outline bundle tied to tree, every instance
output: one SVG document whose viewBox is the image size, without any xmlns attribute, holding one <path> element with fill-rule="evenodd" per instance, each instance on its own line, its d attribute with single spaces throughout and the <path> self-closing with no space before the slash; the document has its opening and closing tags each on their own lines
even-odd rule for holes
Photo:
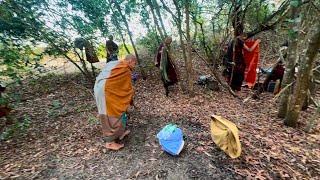
<svg viewBox="0 0 320 180">
<path fill-rule="evenodd" d="M 86 58 L 87 61 L 91 63 L 95 63 L 100 61 L 99 60 L 97 56 L 93 46 L 90 42 L 90 41 L 87 40 L 83 38 L 76 38 L 74 42 L 74 46 L 82 51 L 83 50 L 85 50 Z"/>
</svg>

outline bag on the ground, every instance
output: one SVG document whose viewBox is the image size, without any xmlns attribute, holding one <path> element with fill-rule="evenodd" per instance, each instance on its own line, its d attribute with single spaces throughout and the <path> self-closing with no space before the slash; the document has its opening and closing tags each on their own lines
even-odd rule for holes
<svg viewBox="0 0 320 180">
<path fill-rule="evenodd" d="M 157 139 L 158 137 L 161 146 L 164 151 L 174 156 L 179 155 L 182 150 L 184 145 L 183 134 L 182 130 L 175 125 L 173 124 L 167 124 L 157 135 Z"/>
</svg>

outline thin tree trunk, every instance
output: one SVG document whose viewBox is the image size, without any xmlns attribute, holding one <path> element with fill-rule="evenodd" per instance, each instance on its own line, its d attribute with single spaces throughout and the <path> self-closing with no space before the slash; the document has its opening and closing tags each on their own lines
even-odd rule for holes
<svg viewBox="0 0 320 180">
<path fill-rule="evenodd" d="M 115 1 L 114 2 L 114 3 L 124 23 L 126 27 L 129 37 L 131 43 L 133 47 L 134 51 L 137 61 L 138 65 L 142 65 L 140 63 L 140 61 L 139 56 L 134 42 L 132 36 L 128 23 L 127 19 L 126 18 L 123 14 L 121 10 L 121 8 L 119 4 Z M 146 77 L 146 76 L 142 67 L 140 66 L 141 76 L 142 74 L 143 79 L 147 78 Z"/>
<path fill-rule="evenodd" d="M 197 22 L 195 21 L 193 21 L 195 28 L 193 39 L 193 43 L 195 43 L 197 40 L 198 29 Z"/>
<path fill-rule="evenodd" d="M 191 52 L 192 54 L 191 47 L 190 29 L 190 14 L 189 10 L 190 6 L 190 1 L 188 0 L 186 0 L 185 5 L 186 22 L 186 26 L 187 44 L 187 55 L 186 68 L 187 72 L 188 88 L 189 93 L 192 97 L 194 95 L 193 88 L 193 74 L 192 61 L 192 57 Z"/>
<path fill-rule="evenodd" d="M 162 43 L 163 39 L 158 38 L 161 36 L 159 36 L 157 30 L 156 32 L 156 28 L 155 27 L 153 31 L 156 33 L 156 37 L 158 44 Z"/>
<path fill-rule="evenodd" d="M 203 23 L 198 22 L 199 26 L 200 24 L 201 36 L 202 36 L 201 41 L 203 47 L 205 51 L 205 53 L 208 58 L 211 62 L 212 64 L 212 57 L 211 57 L 213 53 L 212 52 L 211 48 L 207 45 L 204 31 L 203 24 Z"/>
<path fill-rule="evenodd" d="M 160 23 L 161 26 L 165 37 L 166 35 L 167 37 L 167 33 L 165 27 L 163 23 L 162 17 L 160 12 L 160 8 L 156 0 L 150 0 L 152 1 L 156 11 L 156 13 L 159 19 Z"/>
<path fill-rule="evenodd" d="M 183 37 L 182 26 L 181 21 L 176 25 L 178 26 L 179 38 L 182 51 L 183 58 L 186 66 L 187 66 L 187 60 L 186 49 L 184 44 Z M 185 85 L 183 84 L 186 84 L 181 82 L 182 88 L 184 92 L 185 90 Z"/>
<path fill-rule="evenodd" d="M 215 29 L 215 24 L 213 18 L 211 21 L 212 27 L 213 39 L 215 39 L 215 34 L 216 36 Z"/>
<path fill-rule="evenodd" d="M 122 29 L 119 24 L 118 22 L 117 24 L 117 17 L 115 17 L 114 13 L 115 15 L 115 13 L 113 9 L 111 7 L 112 14 L 111 19 L 112 17 L 113 24 L 115 25 L 119 35 L 120 35 L 120 36 L 122 40 L 122 42 L 124 46 L 127 53 L 130 54 L 131 52 L 130 53 L 129 49 L 126 44 L 125 41 L 124 34 L 123 36 L 121 29 L 122 31 Z"/>
<path fill-rule="evenodd" d="M 80 49 L 81 53 L 81 55 L 77 52 L 75 48 L 74 49 L 73 48 L 74 52 L 78 57 L 82 66 L 83 70 L 85 74 L 86 77 L 87 75 L 88 79 L 92 79 L 91 74 L 91 72 L 90 74 L 87 68 L 86 63 L 84 59 L 84 55 L 83 50 Z"/>
<path fill-rule="evenodd" d="M 295 88 L 294 93 L 289 104 L 289 106 L 287 114 L 285 120 L 285 124 L 292 127 L 295 127 L 305 98 L 307 94 L 309 86 L 311 74 L 312 74 L 312 68 L 315 61 L 318 53 L 318 49 L 320 48 L 320 23 L 318 22 L 316 27 L 316 31 L 312 37 L 311 37 L 305 57 L 305 58 L 303 62 L 305 62 L 300 65 L 298 74 L 297 81 Z"/>
<path fill-rule="evenodd" d="M 178 27 L 179 39 L 181 46 L 183 58 L 186 66 L 187 66 L 187 59 L 186 50 L 183 39 L 182 22 L 182 16 L 179 5 L 178 4 L 177 0 L 174 0 L 173 2 L 174 4 L 178 15 L 176 17 L 175 15 L 171 10 L 171 9 L 166 6 L 163 0 L 160 0 L 163 4 L 166 10 L 171 14 L 173 18 L 176 23 L 177 27 Z M 181 82 L 180 85 L 183 91 L 185 91 L 185 88 L 184 83 Z"/>
<path fill-rule="evenodd" d="M 151 12 L 154 22 L 155 25 L 159 33 L 162 40 L 164 39 L 164 35 L 161 28 L 160 27 L 158 20 L 154 11 L 154 7 L 152 1 L 153 0 L 146 0 L 146 2 L 150 8 Z"/>
<path fill-rule="evenodd" d="M 315 115 L 312 117 L 311 118 L 308 123 L 305 129 L 305 132 L 310 132 L 311 129 L 316 126 L 319 120 L 320 109 L 320 105 L 318 105 L 316 111 Z"/>
<path fill-rule="evenodd" d="M 313 73 L 311 78 L 310 76 L 309 88 L 308 86 L 308 92 L 304 101 L 302 108 L 303 111 L 308 109 L 308 108 L 311 103 L 311 98 L 315 95 L 316 91 L 316 83 L 314 82 Z"/>
<path fill-rule="evenodd" d="M 64 57 L 74 65 L 77 67 L 75 68 L 78 68 L 82 74 L 86 77 L 88 76 L 86 74 L 79 65 L 67 55 L 65 54 L 63 54 Z"/>
<path fill-rule="evenodd" d="M 289 34 L 289 43 L 287 60 L 285 64 L 286 65 L 285 70 L 285 72 L 282 83 L 282 89 L 284 88 L 293 82 L 294 78 L 295 70 L 295 65 L 297 61 L 297 57 L 298 39 L 298 32 L 293 32 L 296 34 Z M 291 93 L 290 88 L 289 88 L 283 92 L 280 99 L 278 114 L 278 117 L 283 118 L 286 116 L 288 108 L 289 97 Z M 296 7 L 292 6 L 291 13 L 292 20 L 295 21 L 297 17 L 298 19 L 299 13 L 299 9 Z M 295 29 L 299 28 L 299 23 L 292 23 L 289 28 L 291 29 Z"/>
<path fill-rule="evenodd" d="M 118 33 L 120 36 L 122 40 L 122 42 L 124 46 L 127 53 L 130 54 L 130 52 L 125 42 L 125 39 L 121 31 L 121 29 L 119 25 L 120 24 L 116 24 L 117 29 Z"/>
</svg>

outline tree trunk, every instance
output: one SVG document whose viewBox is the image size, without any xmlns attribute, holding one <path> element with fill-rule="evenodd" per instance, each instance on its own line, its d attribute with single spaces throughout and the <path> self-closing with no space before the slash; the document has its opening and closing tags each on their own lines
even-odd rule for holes
<svg viewBox="0 0 320 180">
<path fill-rule="evenodd" d="M 198 22 L 194 21 L 195 31 L 194 32 L 193 39 L 193 43 L 196 43 L 197 39 L 198 29 L 197 23 Z"/>
<path fill-rule="evenodd" d="M 200 26 L 201 34 L 202 38 L 201 39 L 201 43 L 205 52 L 206 55 L 212 64 L 213 60 L 212 57 L 213 53 L 211 49 L 207 44 L 204 31 L 203 24 L 204 23 L 199 22 L 198 23 Z"/>
<path fill-rule="evenodd" d="M 295 63 L 296 65 L 298 54 L 297 56 L 298 40 L 298 31 L 295 31 L 295 32 L 287 34 L 289 35 L 289 41 L 288 54 L 287 59 L 285 64 L 286 66 L 281 88 L 283 89 L 284 88 L 293 82 L 294 78 L 295 70 Z M 286 116 L 288 107 L 289 97 L 291 93 L 291 88 L 287 88 L 282 94 L 280 100 L 278 113 L 278 117 L 283 118 Z M 299 27 L 299 23 L 295 20 L 297 19 L 299 15 L 299 11 L 298 7 L 296 7 L 292 6 L 291 13 L 291 19 L 296 23 L 291 23 L 290 27 L 289 28 L 289 32 L 294 29 L 298 29 Z"/>
<path fill-rule="evenodd" d="M 118 34 L 119 34 L 122 40 L 122 42 L 124 46 L 127 53 L 130 54 L 129 48 L 127 46 L 125 42 L 125 39 L 121 31 L 121 27 L 120 29 L 119 25 L 117 25 Z"/>
<path fill-rule="evenodd" d="M 159 33 L 162 40 L 164 39 L 164 35 L 159 25 L 159 24 L 158 20 L 154 11 L 154 7 L 152 3 L 152 0 L 146 0 L 146 2 L 150 8 L 152 16 L 153 16 L 154 23 Z"/>
<path fill-rule="evenodd" d="M 175 0 L 173 1 L 178 15 L 179 16 L 175 17 L 172 12 L 172 15 L 175 19 L 176 23 L 178 27 L 179 38 L 182 51 L 183 58 L 185 63 L 186 68 L 187 66 L 187 59 L 186 50 L 183 39 L 182 22 L 182 15 L 180 9 L 179 5 L 178 7 L 178 2 Z M 182 82 L 180 83 L 183 91 L 185 91 L 185 83 Z M 184 79 L 188 80 L 188 74 L 187 77 Z"/>
<path fill-rule="evenodd" d="M 194 95 L 193 88 L 193 76 L 192 59 L 191 41 L 190 34 L 190 14 L 189 10 L 190 6 L 190 1 L 188 0 L 186 0 L 185 5 L 186 23 L 186 27 L 187 45 L 187 51 L 186 68 L 187 72 L 188 88 L 189 93 L 192 97 Z"/>
<path fill-rule="evenodd" d="M 305 133 L 306 131 L 307 133 L 311 131 L 310 130 L 314 127 L 318 125 L 317 124 L 319 120 L 320 109 L 320 105 L 318 105 L 315 115 L 312 117 L 311 118 L 308 122 L 308 123 L 305 129 Z"/>
<path fill-rule="evenodd" d="M 165 27 L 163 23 L 162 17 L 160 12 L 160 8 L 156 0 L 151 0 L 153 3 L 154 7 L 156 11 L 156 13 L 158 16 L 160 23 L 161 26 L 165 37 L 166 35 L 167 37 L 167 31 L 166 33 Z"/>
<path fill-rule="evenodd" d="M 137 61 L 138 65 L 140 65 L 140 68 L 141 74 L 144 80 L 146 77 L 146 76 L 142 67 L 141 66 L 141 65 L 138 53 L 134 42 L 132 36 L 128 23 L 127 19 L 126 18 L 123 14 L 121 10 L 121 8 L 119 4 L 118 5 L 117 1 L 114 1 L 114 3 L 124 23 L 126 27 L 129 37 L 131 43 L 133 47 L 134 51 Z"/>
<path fill-rule="evenodd" d="M 91 76 L 91 74 L 88 69 L 86 65 L 86 63 L 84 59 L 84 55 L 83 51 L 85 51 L 80 49 L 81 53 L 81 55 L 79 54 L 75 48 L 74 49 L 73 48 L 74 52 L 78 57 L 82 66 L 82 69 L 86 77 L 91 81 L 95 78 Z"/>
<path fill-rule="evenodd" d="M 313 65 L 316 59 L 317 53 L 318 55 L 318 50 L 320 47 L 320 23 L 318 22 L 316 26 L 316 31 L 310 40 L 307 51 L 305 55 L 304 63 L 300 65 L 296 84 L 295 88 L 294 93 L 289 104 L 289 106 L 287 114 L 285 120 L 285 125 L 292 126 L 290 127 L 295 127 L 305 98 L 306 97 L 310 81 L 312 70 Z"/>
<path fill-rule="evenodd" d="M 311 103 L 311 98 L 314 97 L 314 96 L 316 92 L 316 83 L 314 82 L 313 73 L 311 78 L 310 76 L 309 88 L 308 86 L 308 92 L 304 101 L 302 108 L 303 111 L 308 109 L 308 108 Z"/>
<path fill-rule="evenodd" d="M 113 9 L 111 9 L 113 14 L 112 14 L 111 18 L 115 19 L 114 20 L 113 24 L 115 25 L 119 35 L 120 35 L 121 39 L 127 53 L 130 54 L 129 48 L 127 46 L 125 42 L 124 34 L 123 36 L 121 29 L 122 31 L 122 29 L 118 23 L 117 22 L 117 17 L 115 17 Z"/>
</svg>

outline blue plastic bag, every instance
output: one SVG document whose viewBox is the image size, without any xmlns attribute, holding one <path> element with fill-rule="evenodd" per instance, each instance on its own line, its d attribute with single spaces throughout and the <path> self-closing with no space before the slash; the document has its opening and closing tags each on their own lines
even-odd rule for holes
<svg viewBox="0 0 320 180">
<path fill-rule="evenodd" d="M 180 154 L 179 153 L 182 151 L 184 145 L 183 134 L 182 130 L 175 125 L 173 124 L 167 124 L 157 135 L 157 139 L 158 137 L 161 146 L 164 151 L 170 154 L 175 156 Z"/>
</svg>

